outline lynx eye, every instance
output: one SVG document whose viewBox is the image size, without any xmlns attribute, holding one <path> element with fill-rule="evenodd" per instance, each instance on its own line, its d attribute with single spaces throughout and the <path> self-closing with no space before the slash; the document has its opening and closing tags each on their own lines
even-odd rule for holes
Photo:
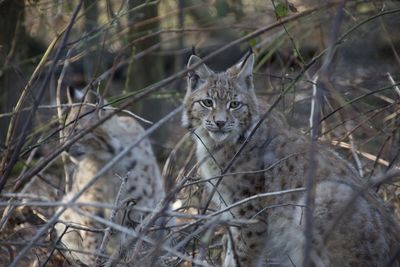
<svg viewBox="0 0 400 267">
<path fill-rule="evenodd" d="M 229 108 L 232 109 L 237 109 L 241 107 L 242 105 L 242 103 L 238 101 L 231 101 L 229 104 Z"/>
<path fill-rule="evenodd" d="M 213 101 L 210 99 L 203 99 L 205 100 L 201 100 L 200 103 L 203 107 L 209 108 L 213 107 Z"/>
</svg>

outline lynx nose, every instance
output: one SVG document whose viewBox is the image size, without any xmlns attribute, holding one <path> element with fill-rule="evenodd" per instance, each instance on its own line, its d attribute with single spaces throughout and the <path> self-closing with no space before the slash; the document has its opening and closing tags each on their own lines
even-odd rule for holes
<svg viewBox="0 0 400 267">
<path fill-rule="evenodd" d="M 226 123 L 226 121 L 218 120 L 216 121 L 215 122 L 215 123 L 220 129 L 223 128 Z"/>
</svg>

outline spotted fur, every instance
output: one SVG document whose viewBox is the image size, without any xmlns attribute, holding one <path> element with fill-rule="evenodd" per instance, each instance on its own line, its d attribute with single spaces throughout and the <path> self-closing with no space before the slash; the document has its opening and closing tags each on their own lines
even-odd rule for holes
<svg viewBox="0 0 400 267">
<path fill-rule="evenodd" d="M 128 178 L 120 196 L 120 202 L 124 207 L 132 205 L 136 207 L 155 208 L 159 201 L 164 197 L 163 184 L 155 157 L 148 139 L 144 139 L 121 159 L 78 199 L 78 202 L 94 202 L 104 204 L 115 204 L 116 199 L 122 180 Z M 72 190 L 64 196 L 63 201 L 67 201 L 83 188 L 89 180 L 93 178 L 103 166 L 111 160 L 127 146 L 144 134 L 144 130 L 136 120 L 131 117 L 119 116 L 115 115 L 87 134 L 70 147 L 68 152 L 75 160 L 77 165 L 74 172 Z M 64 232 L 65 223 L 81 227 L 75 230 L 73 226 L 64 234 L 61 241 L 71 252 L 71 258 L 85 264 L 93 264 L 96 256 L 92 254 L 97 251 L 103 238 L 105 225 L 78 213 L 73 209 L 67 209 L 59 219 L 64 223 L 58 223 L 56 227 L 60 236 Z M 66 132 L 72 136 L 77 132 L 94 124 L 112 111 L 104 109 L 94 111 L 92 107 L 74 107 L 69 114 L 67 121 L 68 127 Z M 143 219 L 146 214 L 136 211 L 121 210 L 118 214 L 116 222 L 128 227 L 136 227 Z M 80 209 L 100 217 L 109 220 L 111 215 L 111 210 L 107 208 L 84 206 Z M 107 252 L 111 253 L 117 251 L 122 242 L 123 237 L 114 232 Z M 73 250 L 89 252 L 89 254 L 78 253 Z M 87 116 L 80 116 L 91 111 Z"/>
<path fill-rule="evenodd" d="M 372 190 L 361 191 L 364 187 L 364 182 L 351 165 L 325 145 L 318 143 L 315 156 L 315 196 L 314 223 L 311 256 L 312 266 L 384 266 L 395 254 L 400 247 L 399 227 L 380 200 Z M 252 79 L 254 56 L 250 55 L 247 59 L 221 73 L 216 73 L 200 62 L 200 58 L 193 56 L 189 59 L 188 68 L 198 67 L 189 74 L 187 91 L 184 101 L 183 125 L 191 131 L 197 144 L 197 156 L 199 161 L 206 159 L 200 167 L 201 175 L 205 179 L 219 175 L 242 145 L 259 119 L 258 106 Z M 280 191 L 305 187 L 306 178 L 310 172 L 310 162 L 309 158 L 310 144 L 307 138 L 286 126 L 280 114 L 272 113 L 259 127 L 222 180 L 213 199 L 221 208 L 260 193 Z M 282 266 L 302 266 L 305 245 L 304 228 L 305 190 L 271 197 L 258 198 L 238 206 L 227 212 L 227 216 L 242 219 L 257 219 L 259 223 L 229 227 L 234 240 L 225 237 L 226 247 L 222 265 L 226 267 L 243 266 L 267 266 L 268 260 Z M 217 181 L 205 183 L 210 193 Z M 399 266 L 400 259 L 396 260 L 392 266 Z M 354 196 L 359 193 L 359 197 L 351 202 Z"/>
</svg>

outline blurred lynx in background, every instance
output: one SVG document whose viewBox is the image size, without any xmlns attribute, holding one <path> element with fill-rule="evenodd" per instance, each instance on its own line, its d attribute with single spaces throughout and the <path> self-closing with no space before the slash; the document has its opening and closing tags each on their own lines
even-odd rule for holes
<svg viewBox="0 0 400 267">
<path fill-rule="evenodd" d="M 144 139 L 119 161 L 79 198 L 77 202 L 84 202 L 139 207 L 153 209 L 164 196 L 163 183 L 155 157 L 148 139 Z M 69 148 L 68 152 L 76 161 L 76 167 L 72 183 L 72 189 L 63 198 L 66 202 L 84 187 L 87 182 L 95 176 L 102 167 L 110 161 L 127 146 L 137 140 L 145 131 L 133 117 L 115 115 L 84 136 Z M 72 258 L 86 264 L 93 264 L 96 257 L 93 253 L 97 252 L 103 238 L 105 225 L 79 213 L 74 209 L 67 209 L 59 219 L 63 222 L 56 225 L 59 235 L 63 235 L 61 241 L 71 252 Z M 85 103 L 81 106 L 73 107 L 68 116 L 67 123 L 68 127 L 66 132 L 73 135 L 83 129 L 89 127 L 111 112 L 113 110 L 89 106 Z M 140 224 L 146 214 L 135 210 L 118 211 L 117 223 L 133 228 Z M 76 207 L 83 211 L 100 217 L 109 221 L 112 209 L 87 205 Z M 122 244 L 123 236 L 119 235 L 112 237 L 109 247 L 108 252 L 116 252 L 116 248 Z M 123 178 L 126 182 L 121 190 L 120 203 L 115 203 Z M 65 234 L 63 233 L 66 225 L 70 225 Z M 89 254 L 79 253 L 80 250 Z"/>
</svg>

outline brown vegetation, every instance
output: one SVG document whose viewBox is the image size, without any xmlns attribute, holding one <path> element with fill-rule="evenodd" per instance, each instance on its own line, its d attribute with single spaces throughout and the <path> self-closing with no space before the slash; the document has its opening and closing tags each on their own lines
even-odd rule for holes
<svg viewBox="0 0 400 267">
<path fill-rule="evenodd" d="M 203 195 L 192 144 L 182 128 L 179 113 L 186 84 L 186 61 L 195 50 L 213 69 L 221 70 L 233 64 L 251 47 L 256 54 L 255 85 L 264 110 L 270 105 L 284 112 L 290 125 L 300 129 L 309 137 L 317 138 L 334 146 L 340 154 L 355 166 L 357 170 L 394 210 L 400 220 L 400 185 L 398 181 L 400 164 L 399 100 L 400 96 L 400 4 L 396 1 L 340 1 L 282 0 L 260 1 L 234 0 L 168 1 L 121 0 L 27 1 L 0 0 L 0 262 L 0 266 L 22 266 L 28 264 L 40 266 L 58 266 L 70 264 L 64 257 L 66 248 L 59 243 L 53 229 L 59 215 L 56 211 L 70 181 L 73 166 L 64 151 L 97 125 L 92 126 L 73 138 L 62 138 L 68 108 L 66 91 L 69 87 L 98 91 L 116 110 L 98 123 L 100 124 L 115 113 L 127 111 L 145 119 L 141 122 L 150 137 L 165 179 L 167 195 L 162 204 L 161 214 L 152 214 L 139 233 L 132 232 L 132 243 L 141 241 L 163 251 L 166 266 L 190 266 L 189 261 L 201 266 L 220 265 L 221 234 L 232 221 L 221 221 L 211 206 L 204 210 L 207 198 Z M 173 243 L 160 245 L 146 236 L 151 232 L 152 218 L 162 215 L 175 218 L 176 224 L 169 231 Z M 311 118 L 311 98 L 316 74 L 323 80 L 320 113 Z M 129 231 L 109 222 L 101 231 Z M 310 132 L 311 119 L 322 124 L 319 131 Z M 170 204 L 174 210 L 167 211 Z"/>
</svg>

